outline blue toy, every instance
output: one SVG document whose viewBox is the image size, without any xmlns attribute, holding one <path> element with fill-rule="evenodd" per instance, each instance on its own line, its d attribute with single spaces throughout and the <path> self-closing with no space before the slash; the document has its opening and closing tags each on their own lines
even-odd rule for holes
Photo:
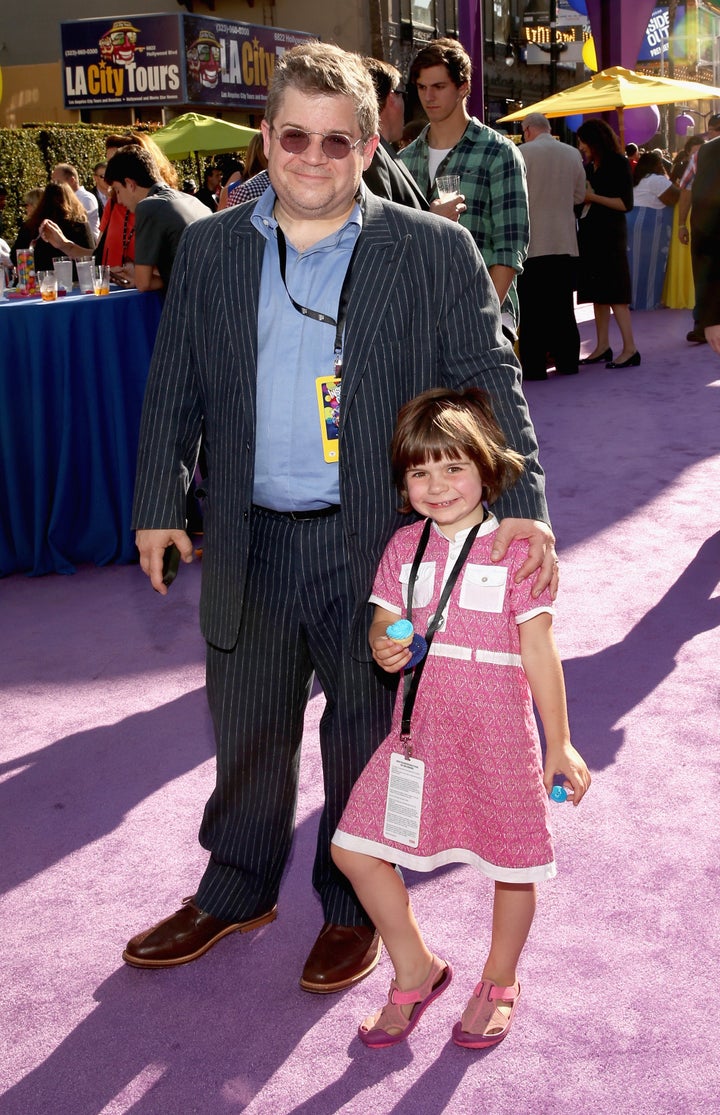
<svg viewBox="0 0 720 1115">
<path fill-rule="evenodd" d="M 426 640 L 415 632 L 411 623 L 406 619 L 400 619 L 387 627 L 386 632 L 389 638 L 399 642 L 403 641 L 412 635 L 412 639 L 406 646 L 412 656 L 404 669 L 411 669 L 420 662 L 427 652 L 427 645 Z"/>
<path fill-rule="evenodd" d="M 555 802 L 560 803 L 565 802 L 569 796 L 567 791 L 564 786 L 559 785 L 555 785 L 550 793 L 549 797 Z"/>
</svg>

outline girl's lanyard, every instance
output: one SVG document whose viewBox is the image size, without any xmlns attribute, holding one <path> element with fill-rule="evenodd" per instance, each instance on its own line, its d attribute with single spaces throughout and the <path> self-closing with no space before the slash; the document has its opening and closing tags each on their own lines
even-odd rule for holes
<svg viewBox="0 0 720 1115">
<path fill-rule="evenodd" d="M 405 759 L 410 759 L 412 755 L 411 726 L 411 719 L 420 680 L 428 657 L 430 645 L 441 623 L 444 611 L 460 573 L 482 524 L 488 516 L 487 510 L 483 507 L 483 519 L 470 530 L 443 588 L 435 613 L 430 622 L 425 637 L 428 649 L 425 655 L 413 671 L 407 671 L 404 676 L 403 708 L 400 739 L 403 746 Z M 412 622 L 412 597 L 422 558 L 426 549 L 433 524 L 432 520 L 428 518 L 421 535 L 411 569 L 407 593 L 407 619 Z"/>
<path fill-rule="evenodd" d="M 336 320 L 328 315 L 304 306 L 296 301 L 289 292 L 286 280 L 286 270 L 287 254 L 286 239 L 279 224 L 276 230 L 280 273 L 282 281 L 291 303 L 297 312 L 316 321 L 327 324 L 335 328 L 335 336 L 333 361 L 334 375 L 338 381 L 342 375 L 343 357 L 342 353 L 343 341 L 343 334 L 348 312 L 352 269 L 359 242 L 359 235 L 355 243 L 341 289 Z"/>
</svg>

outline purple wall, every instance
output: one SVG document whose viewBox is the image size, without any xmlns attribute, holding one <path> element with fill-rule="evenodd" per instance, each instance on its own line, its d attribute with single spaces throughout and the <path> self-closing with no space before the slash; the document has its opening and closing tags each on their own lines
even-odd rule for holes
<svg viewBox="0 0 720 1115">
<path fill-rule="evenodd" d="M 586 0 L 598 62 L 599 70 L 619 65 L 630 69 L 634 69 L 652 11 L 656 5 L 655 0 L 634 0 L 630 3 L 619 0 Z"/>
</svg>

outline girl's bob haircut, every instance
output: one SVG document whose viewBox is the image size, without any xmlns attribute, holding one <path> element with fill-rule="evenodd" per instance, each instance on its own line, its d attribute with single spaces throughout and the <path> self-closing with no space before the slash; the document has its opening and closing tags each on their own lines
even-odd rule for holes
<svg viewBox="0 0 720 1115">
<path fill-rule="evenodd" d="M 406 513 L 412 510 L 407 495 L 406 474 L 408 470 L 445 457 L 456 460 L 465 456 L 477 466 L 482 482 L 483 501 L 493 504 L 502 493 L 514 485 L 524 469 L 523 457 L 508 447 L 504 436 L 496 421 L 487 394 L 478 388 L 469 388 L 463 391 L 435 388 L 422 393 L 403 406 L 400 410 L 390 449 L 393 478 L 403 501 L 399 511 Z"/>
</svg>

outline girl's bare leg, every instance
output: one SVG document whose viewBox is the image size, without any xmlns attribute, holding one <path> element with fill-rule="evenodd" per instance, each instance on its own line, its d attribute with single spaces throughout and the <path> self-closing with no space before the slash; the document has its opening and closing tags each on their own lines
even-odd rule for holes
<svg viewBox="0 0 720 1115">
<path fill-rule="evenodd" d="M 425 944 L 414 916 L 407 891 L 401 878 L 390 864 L 382 860 L 331 845 L 334 863 L 349 879 L 360 901 L 379 932 L 395 969 L 395 978 L 401 990 L 411 990 L 422 984 L 431 968 L 433 955 Z M 409 1017 L 413 1005 L 402 1007 L 404 1013 Z"/>
<path fill-rule="evenodd" d="M 517 982 L 517 965 L 531 928 L 536 906 L 536 884 L 512 884 L 495 882 L 491 947 L 483 972 L 483 979 L 489 978 L 498 985 L 511 986 Z"/>
</svg>

